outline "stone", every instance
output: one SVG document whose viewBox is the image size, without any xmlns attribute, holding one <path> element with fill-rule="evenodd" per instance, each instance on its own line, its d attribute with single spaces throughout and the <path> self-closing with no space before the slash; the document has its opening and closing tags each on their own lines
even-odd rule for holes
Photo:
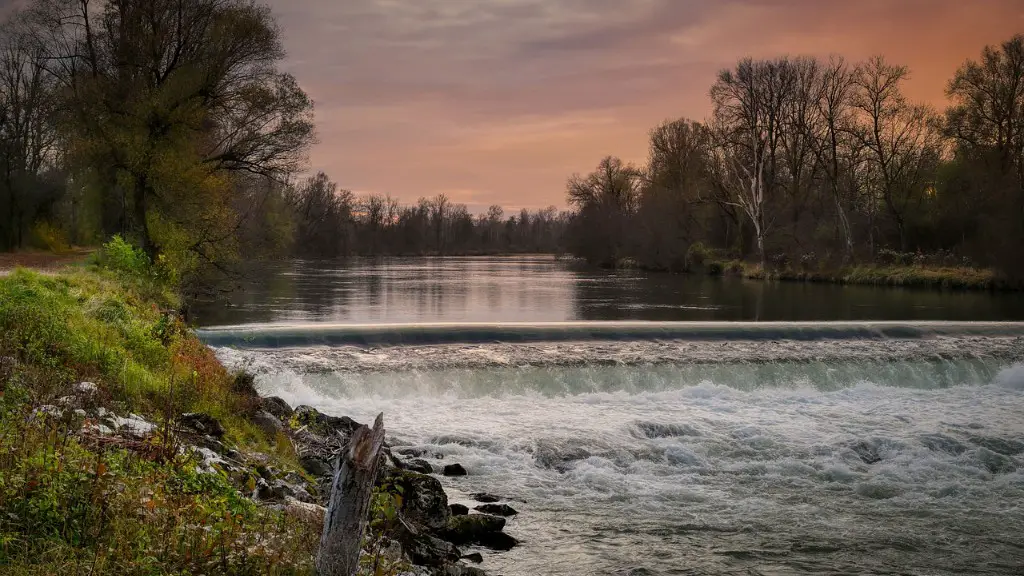
<svg viewBox="0 0 1024 576">
<path fill-rule="evenodd" d="M 486 572 L 478 568 L 458 563 L 457 563 L 446 566 L 441 574 L 445 576 L 487 576 Z"/>
<path fill-rule="evenodd" d="M 333 472 L 333 467 L 319 458 L 307 456 L 300 457 L 299 463 L 306 472 L 315 477 L 319 477 L 330 476 Z"/>
<path fill-rule="evenodd" d="M 264 478 L 258 478 L 252 494 L 252 499 L 259 501 L 270 501 L 278 499 L 273 488 L 269 484 Z"/>
<path fill-rule="evenodd" d="M 441 537 L 457 545 L 483 543 L 488 535 L 502 531 L 506 522 L 504 518 L 483 514 L 474 514 L 470 515 L 450 517 L 446 526 L 438 533 Z"/>
<path fill-rule="evenodd" d="M 506 504 L 495 504 L 492 503 L 488 504 L 477 505 L 474 509 L 483 513 L 506 517 L 518 514 L 517 510 Z"/>
<path fill-rule="evenodd" d="M 481 535 L 477 543 L 492 550 L 501 551 L 509 551 L 520 543 L 517 539 L 503 532 L 489 532 Z"/>
<path fill-rule="evenodd" d="M 425 531 L 407 523 L 400 523 L 395 531 L 395 536 L 410 559 L 414 564 L 423 566 L 442 567 L 457 561 L 462 554 L 455 545 L 450 542 L 431 535 Z"/>
<path fill-rule="evenodd" d="M 225 433 L 223 426 L 216 419 L 209 415 L 204 413 L 185 413 L 178 417 L 176 421 L 178 425 L 184 427 L 201 435 L 211 436 L 220 439 Z"/>
<path fill-rule="evenodd" d="M 580 447 L 561 447 L 549 444 L 541 444 L 534 450 L 534 458 L 536 463 L 543 468 L 554 469 L 563 473 L 571 469 L 573 462 L 589 458 L 592 454 L 588 451 Z"/>
<path fill-rule="evenodd" d="M 474 553 L 471 553 L 463 556 L 462 559 L 472 562 L 477 564 L 482 563 L 483 559 L 482 555 L 478 552 Z"/>
<path fill-rule="evenodd" d="M 485 503 L 492 503 L 500 501 L 502 497 L 488 493 L 475 493 L 471 495 L 474 500 L 478 502 Z"/>
<path fill-rule="evenodd" d="M 347 416 L 337 417 L 324 414 L 309 406 L 304 405 L 297 407 L 294 411 L 293 416 L 300 425 L 309 427 L 313 432 L 323 435 L 333 435 L 338 434 L 347 439 L 351 433 L 361 425 Z"/>
<path fill-rule="evenodd" d="M 443 476 L 467 476 L 467 471 L 461 464 L 455 463 L 453 464 L 445 465 L 443 471 Z"/>
<path fill-rule="evenodd" d="M 322 506 L 310 503 L 300 501 L 296 499 L 286 497 L 284 510 L 287 514 L 309 523 L 311 525 L 319 527 L 323 525 L 326 509 Z"/>
<path fill-rule="evenodd" d="M 264 410 L 259 410 L 250 418 L 252 422 L 264 432 L 271 439 L 276 438 L 278 433 L 284 433 L 286 430 L 279 418 Z"/>
<path fill-rule="evenodd" d="M 452 516 L 463 516 L 469 514 L 469 508 L 465 505 L 455 503 L 457 504 L 450 504 L 449 509 Z"/>
<path fill-rule="evenodd" d="M 377 484 L 384 486 L 392 486 L 401 489 L 402 499 L 401 513 L 403 518 L 416 524 L 432 530 L 442 529 L 446 526 L 451 515 L 448 504 L 447 496 L 439 480 L 435 477 L 406 470 L 389 469 L 387 473 L 382 475 Z"/>
<path fill-rule="evenodd" d="M 404 465 L 407 470 L 425 474 L 433 473 L 433 468 L 430 463 L 422 459 L 416 459 L 407 461 Z"/>
<path fill-rule="evenodd" d="M 98 392 L 98 387 L 95 383 L 84 381 L 78 383 L 73 386 L 74 393 L 79 396 L 90 397 L 94 395 Z"/>
<path fill-rule="evenodd" d="M 280 419 L 290 418 L 294 411 L 284 400 L 276 396 L 272 396 L 270 397 L 262 398 L 259 405 L 260 409 L 273 415 Z"/>
</svg>

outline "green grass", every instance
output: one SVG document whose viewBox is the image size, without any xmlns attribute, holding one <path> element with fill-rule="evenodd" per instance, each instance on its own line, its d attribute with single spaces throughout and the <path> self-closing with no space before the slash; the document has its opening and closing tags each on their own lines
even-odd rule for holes
<svg viewBox="0 0 1024 576">
<path fill-rule="evenodd" d="M 264 451 L 280 469 L 294 469 L 295 456 L 285 438 L 268 438 L 246 418 L 257 400 L 236 387 L 236 380 L 176 316 L 177 298 L 157 275 L 92 266 L 50 275 L 19 269 L 0 279 L 0 573 L 16 575 L 69 574 L 309 574 L 320 527 L 271 508 L 260 507 L 241 495 L 256 481 L 253 472 L 197 474 L 196 463 L 180 452 L 172 434 L 158 434 L 148 440 L 99 439 L 80 432 L 85 421 L 68 410 L 60 420 L 41 416 L 34 408 L 57 403 L 82 379 L 97 383 L 102 404 L 120 414 L 135 412 L 164 427 L 168 417 L 185 412 L 203 411 L 220 420 L 226 430 L 225 443 L 245 452 Z"/>
</svg>

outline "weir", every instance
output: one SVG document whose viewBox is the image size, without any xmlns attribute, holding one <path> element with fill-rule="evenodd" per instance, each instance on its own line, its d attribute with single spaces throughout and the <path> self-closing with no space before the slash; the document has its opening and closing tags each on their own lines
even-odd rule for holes
<svg viewBox="0 0 1024 576">
<path fill-rule="evenodd" d="M 789 340 L 802 341 L 831 340 L 912 340 L 945 337 L 1024 337 L 1024 322 L 956 322 L 934 321 L 910 322 L 652 322 L 630 321 L 588 321 L 584 322 L 352 324 L 322 323 L 285 324 L 280 323 L 214 327 L 197 330 L 198 337 L 211 347 L 276 348 L 322 346 L 385 346 L 472 343 L 516 342 L 685 340 L 706 341 L 746 340 L 755 341 Z"/>
</svg>

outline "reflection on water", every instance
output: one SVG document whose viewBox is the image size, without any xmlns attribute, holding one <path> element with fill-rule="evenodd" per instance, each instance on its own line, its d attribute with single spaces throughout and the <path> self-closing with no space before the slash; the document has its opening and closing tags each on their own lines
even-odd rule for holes
<svg viewBox="0 0 1024 576">
<path fill-rule="evenodd" d="M 346 262 L 298 261 L 258 265 L 224 302 L 203 302 L 193 310 L 200 325 L 295 321 L 371 323 L 424 322 L 433 321 L 482 322 L 586 320 L 959 320 L 1024 320 L 1024 299 L 1013 293 L 959 292 L 793 283 L 767 283 L 728 278 L 582 269 L 549 256 L 501 257 L 359 259 Z"/>
</svg>

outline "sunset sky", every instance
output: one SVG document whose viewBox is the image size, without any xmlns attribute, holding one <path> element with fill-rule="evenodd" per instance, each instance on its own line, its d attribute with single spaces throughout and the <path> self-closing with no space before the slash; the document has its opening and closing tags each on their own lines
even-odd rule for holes
<svg viewBox="0 0 1024 576">
<path fill-rule="evenodd" d="M 702 120 L 709 112 L 708 91 L 717 71 L 743 57 L 839 53 L 855 61 L 877 53 L 911 68 L 908 96 L 942 106 L 945 83 L 966 58 L 977 57 L 982 47 L 1024 32 L 1024 3 L 1019 0 L 438 0 L 271 0 L 289 51 L 287 67 L 314 98 L 320 143 L 312 150 L 311 170 L 324 170 L 342 186 L 356 191 L 388 193 L 404 201 L 442 193 L 478 212 L 495 203 L 511 208 L 564 205 L 564 185 L 569 174 L 588 171 L 605 155 L 613 154 L 638 163 L 645 159 L 648 130 L 663 120 L 683 116 Z"/>
</svg>

